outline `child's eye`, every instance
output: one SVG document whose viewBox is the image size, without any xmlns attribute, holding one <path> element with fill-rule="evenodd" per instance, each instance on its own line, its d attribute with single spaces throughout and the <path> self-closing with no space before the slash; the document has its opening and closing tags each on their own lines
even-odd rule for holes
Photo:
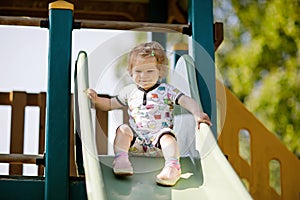
<svg viewBox="0 0 300 200">
<path fill-rule="evenodd" d="M 141 73 L 141 70 L 136 70 L 133 72 L 137 73 Z"/>
<path fill-rule="evenodd" d="M 151 73 L 155 72 L 153 71 L 155 70 L 149 70 L 146 72 Z"/>
</svg>

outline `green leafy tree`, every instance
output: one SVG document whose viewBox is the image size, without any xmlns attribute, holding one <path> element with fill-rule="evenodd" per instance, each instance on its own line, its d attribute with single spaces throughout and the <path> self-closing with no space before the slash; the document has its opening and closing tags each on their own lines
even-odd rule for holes
<svg viewBox="0 0 300 200">
<path fill-rule="evenodd" d="M 276 0 L 272 1 L 262 0 L 214 0 L 214 13 L 216 21 L 220 21 L 224 23 L 225 34 L 224 41 L 216 53 L 216 63 L 223 77 L 225 83 L 246 106 L 252 112 L 264 123 L 267 128 L 278 136 L 295 155 L 300 156 L 300 46 L 300 0 Z"/>
</svg>

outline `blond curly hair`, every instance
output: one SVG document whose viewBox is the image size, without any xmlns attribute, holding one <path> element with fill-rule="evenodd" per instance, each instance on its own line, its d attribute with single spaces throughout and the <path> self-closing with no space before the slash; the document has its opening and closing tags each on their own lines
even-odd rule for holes
<svg viewBox="0 0 300 200">
<path fill-rule="evenodd" d="M 160 73 L 160 78 L 165 78 L 168 74 L 168 59 L 164 49 L 158 42 L 154 41 L 151 42 L 143 43 L 133 48 L 129 54 L 128 59 L 128 68 L 127 68 L 130 75 L 131 77 L 132 75 L 132 70 L 138 58 L 142 58 L 155 57 L 157 62 L 157 67 Z"/>
</svg>

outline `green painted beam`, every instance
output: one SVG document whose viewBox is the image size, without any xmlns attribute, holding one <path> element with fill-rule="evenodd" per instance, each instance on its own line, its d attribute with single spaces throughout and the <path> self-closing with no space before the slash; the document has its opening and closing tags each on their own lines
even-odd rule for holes
<svg viewBox="0 0 300 200">
<path fill-rule="evenodd" d="M 73 21 L 73 5 L 64 1 L 57 1 L 49 4 L 49 37 L 48 70 L 47 110 L 46 121 L 46 157 L 45 180 L 45 199 L 50 200 L 69 199 L 69 147 L 70 143 L 69 139 L 70 127 L 70 105 L 71 83 L 71 48 Z"/>
<path fill-rule="evenodd" d="M 44 199 L 44 178 L 42 177 L 24 177 L 20 176 L 16 177 L 8 176 L 0 176 L 0 199 L 7 200 L 13 199 L 16 200 L 20 199 L 24 200 L 39 199 Z"/>
<path fill-rule="evenodd" d="M 216 88 L 215 82 L 216 82 L 215 74 L 214 55 L 214 45 L 213 22 L 213 0 L 190 0 L 189 3 L 189 20 L 191 24 L 192 28 L 193 48 L 193 54 L 192 56 L 195 60 L 197 71 L 197 79 L 199 90 L 201 100 L 203 109 L 210 117 L 213 124 L 212 129 L 216 138 L 217 136 L 217 129 Z"/>
<path fill-rule="evenodd" d="M 0 176 L 0 199 L 5 200 L 21 200 L 44 199 L 45 186 L 45 182 L 43 177 L 36 177 L 14 176 Z M 84 178 L 73 177 L 69 179 L 70 190 L 69 197 L 73 200 L 85 200 L 87 199 L 85 187 L 85 182 Z"/>
</svg>

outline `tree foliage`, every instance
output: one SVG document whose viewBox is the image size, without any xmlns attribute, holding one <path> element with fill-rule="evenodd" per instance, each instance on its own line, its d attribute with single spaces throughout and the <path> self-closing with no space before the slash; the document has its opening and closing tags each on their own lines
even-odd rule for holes
<svg viewBox="0 0 300 200">
<path fill-rule="evenodd" d="M 299 156 L 300 154 L 300 44 L 300 0 L 276 0 L 272 1 L 262 0 L 214 0 L 214 13 L 216 21 L 220 21 L 224 23 L 225 34 L 223 43 L 216 53 L 216 64 L 220 71 L 226 84 L 238 97 L 246 106 L 253 113 L 264 123 L 266 127 L 280 138 L 292 152 Z"/>
</svg>

